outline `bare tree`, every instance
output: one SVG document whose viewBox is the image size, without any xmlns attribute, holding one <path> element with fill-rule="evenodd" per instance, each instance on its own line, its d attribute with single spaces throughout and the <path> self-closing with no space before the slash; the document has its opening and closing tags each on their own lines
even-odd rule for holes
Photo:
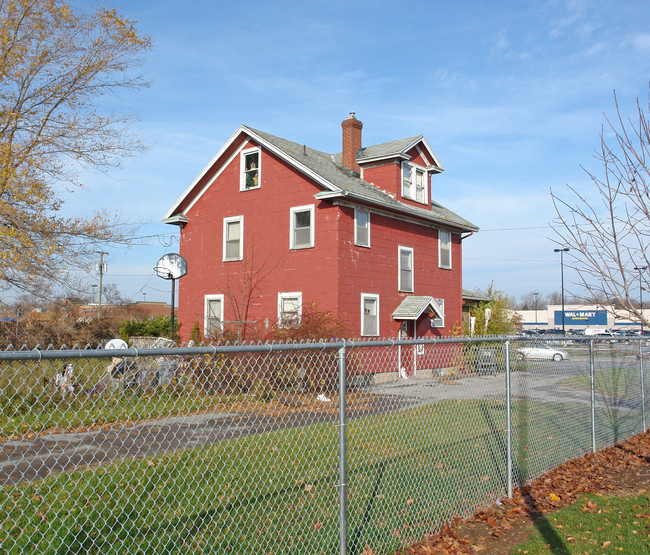
<svg viewBox="0 0 650 555">
<path fill-rule="evenodd" d="M 80 185 L 77 173 L 82 168 L 103 168 L 119 165 L 122 158 L 140 151 L 143 146 L 126 132 L 129 117 L 113 113 L 103 102 L 112 94 L 147 85 L 140 77 L 130 75 L 141 53 L 150 47 L 149 38 L 139 36 L 133 23 L 112 10 L 97 8 L 91 15 L 76 10 L 64 0 L 0 0 L 0 258 L 0 284 L 24 291 L 40 293 L 57 284 L 67 289 L 72 282 L 67 271 L 72 266 L 86 266 L 96 242 L 124 241 L 130 230 L 119 226 L 112 215 L 102 211 L 88 218 L 65 218 L 60 215 L 62 186 L 69 189 Z"/>
<path fill-rule="evenodd" d="M 525 310 L 538 310 L 545 307 L 545 302 L 539 291 L 532 291 L 521 295 L 521 302 L 519 303 L 520 309 Z"/>
<path fill-rule="evenodd" d="M 248 330 L 255 327 L 257 323 L 249 320 L 249 315 L 251 308 L 260 296 L 264 283 L 280 262 L 279 258 L 273 266 L 270 262 L 272 257 L 266 258 L 261 264 L 257 264 L 255 258 L 255 251 L 252 247 L 250 256 L 244 256 L 240 263 L 229 263 L 223 282 L 218 286 L 228 301 L 228 305 L 232 307 L 234 320 L 230 323 L 234 323 L 237 331 L 237 340 L 240 342 L 246 339 Z"/>
<path fill-rule="evenodd" d="M 622 113 L 615 93 L 616 118 L 606 118 L 600 137 L 600 147 L 595 156 L 603 168 L 596 174 L 584 169 L 595 189 L 587 193 L 580 193 L 575 187 L 569 187 L 572 199 L 563 199 L 551 192 L 557 215 L 557 243 L 562 246 L 569 245 L 571 249 L 568 254 L 573 259 L 580 284 L 587 292 L 586 296 L 596 299 L 606 299 L 608 304 L 623 308 L 646 325 L 650 323 L 642 314 L 637 300 L 640 295 L 640 288 L 647 289 L 650 275 L 650 262 L 647 251 L 650 234 L 650 199 L 649 195 L 650 175 L 648 164 L 650 157 L 650 124 L 647 113 L 637 99 L 634 117 L 626 118 Z"/>
</svg>

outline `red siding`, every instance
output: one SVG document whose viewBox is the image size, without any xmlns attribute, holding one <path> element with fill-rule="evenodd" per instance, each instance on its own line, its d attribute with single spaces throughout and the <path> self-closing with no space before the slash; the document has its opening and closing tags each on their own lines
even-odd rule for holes
<svg viewBox="0 0 650 555">
<path fill-rule="evenodd" d="M 438 251 L 437 230 L 371 213 L 370 249 L 354 245 L 354 209 L 342 207 L 341 229 L 339 247 L 340 257 L 338 278 L 341 284 L 339 295 L 339 312 L 347 317 L 359 333 L 361 320 L 361 293 L 378 294 L 380 298 L 380 337 L 395 337 L 400 325 L 390 316 L 407 295 L 429 296 L 445 299 L 445 328 L 431 328 L 428 319 L 420 321 L 417 332 L 417 337 L 447 335 L 452 333 L 454 324 L 461 322 L 461 310 L 462 286 L 460 276 L 461 246 L 458 234 L 452 234 L 452 270 L 439 269 L 438 264 Z M 413 248 L 414 291 L 410 293 L 398 291 L 398 255 L 400 246 Z M 409 336 L 413 330 L 409 325 Z"/>
<path fill-rule="evenodd" d="M 337 290 L 336 270 L 337 256 L 337 235 L 336 208 L 328 204 L 319 202 L 313 196 L 320 188 L 308 182 L 286 164 L 264 150 L 261 165 L 261 188 L 244 191 L 239 190 L 239 159 L 238 154 L 186 214 L 189 220 L 181 232 L 180 252 L 188 262 L 188 275 L 179 280 L 179 319 L 183 323 L 182 336 L 187 339 L 195 320 L 203 331 L 204 295 L 209 294 L 222 294 L 230 291 L 240 294 L 244 271 L 259 270 L 259 275 L 269 274 L 259 282 L 256 296 L 247 319 L 262 323 L 266 317 L 273 323 L 277 318 L 277 298 L 279 292 L 303 292 L 303 304 L 311 303 L 313 298 L 323 309 L 335 309 Z M 315 248 L 290 250 L 290 207 L 314 204 L 315 208 Z M 244 261 L 223 262 L 223 218 L 244 215 Z M 235 318 L 231 303 L 225 300 L 224 320 L 229 321 Z"/>
<path fill-rule="evenodd" d="M 180 252 L 188 261 L 188 274 L 179 281 L 179 317 L 183 341 L 188 340 L 194 321 L 203 329 L 205 294 L 225 294 L 224 320 L 231 321 L 236 318 L 227 292 L 240 296 L 244 272 L 266 276 L 258 282 L 247 318 L 263 325 L 266 318 L 273 324 L 277 318 L 278 292 L 302 292 L 303 307 L 315 303 L 319 309 L 336 311 L 350 323 L 356 334 L 361 332 L 361 293 L 379 294 L 380 298 L 380 336 L 396 337 L 399 325 L 390 315 L 407 294 L 445 298 L 445 329 L 431 329 L 428 319 L 420 320 L 417 331 L 418 337 L 450 334 L 455 324 L 461 322 L 461 247 L 459 234 L 452 234 L 452 271 L 438 268 L 438 230 L 371 213 L 371 248 L 354 246 L 354 209 L 334 205 L 329 201 L 318 202 L 313 195 L 323 190 L 283 161 L 267 151 L 261 151 L 261 188 L 240 192 L 240 156 L 231 147 L 194 189 L 199 190 L 212 180 L 217 169 L 223 170 L 192 206 L 184 209 L 189 221 L 181 231 Z M 315 206 L 315 248 L 290 250 L 290 207 L 311 205 Z M 244 215 L 244 261 L 223 262 L 223 218 Z M 364 178 L 399 197 L 400 165 L 394 163 L 386 166 L 364 170 Z M 399 245 L 414 248 L 414 293 L 398 292 L 398 249 Z M 220 167 L 234 153 L 234 157 L 224 169 Z M 248 142 L 243 148 L 257 146 Z"/>
</svg>

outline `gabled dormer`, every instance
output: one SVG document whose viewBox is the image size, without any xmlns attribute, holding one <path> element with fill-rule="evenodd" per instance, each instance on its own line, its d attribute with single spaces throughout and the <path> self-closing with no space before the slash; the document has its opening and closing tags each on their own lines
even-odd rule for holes
<svg viewBox="0 0 650 555">
<path fill-rule="evenodd" d="M 423 135 L 412 137 L 372 146 L 361 149 L 360 154 L 357 159 L 361 169 L 361 177 L 366 181 L 370 182 L 394 195 L 397 200 L 418 206 L 431 207 L 431 176 L 442 172 L 444 169 Z"/>
</svg>

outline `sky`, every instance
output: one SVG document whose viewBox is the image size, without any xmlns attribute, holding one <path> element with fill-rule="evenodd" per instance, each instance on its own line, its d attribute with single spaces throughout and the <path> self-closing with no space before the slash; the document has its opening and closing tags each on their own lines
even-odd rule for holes
<svg viewBox="0 0 650 555">
<path fill-rule="evenodd" d="M 128 250 L 108 249 L 105 283 L 114 283 L 123 295 L 135 301 L 169 301 L 171 285 L 152 270 L 161 255 L 178 251 L 178 228 L 160 223 L 160 219 L 241 123 L 331 154 L 341 150 L 341 122 L 352 110 L 363 123 L 363 146 L 424 134 L 446 171 L 432 177 L 432 198 L 481 228 L 463 242 L 463 288 L 484 291 L 491 285 L 517 299 L 534 290 L 543 296 L 560 289 L 560 262 L 552 224 L 555 214 L 550 191 L 570 200 L 569 185 L 589 196 L 592 190 L 584 168 L 597 172 L 600 167 L 594 157 L 605 118 L 615 116 L 614 90 L 624 115 L 634 116 L 637 97 L 647 106 L 650 77 L 650 6 L 646 0 L 453 1 L 415 0 L 408 3 L 343 0 L 312 1 L 122 0 L 105 3 L 136 22 L 141 33 L 151 37 L 153 45 L 138 69 L 151 84 L 146 90 L 122 95 L 117 101 L 122 111 L 139 116 L 131 129 L 150 146 L 144 154 L 123 161 L 122 168 L 83 175 L 84 188 L 64 198 L 66 214 L 87 214 L 99 208 L 119 209 L 127 220 L 139 223 L 140 246 Z M 576 292 L 574 271 L 565 258 L 565 289 Z M 88 283 L 98 283 L 96 268 L 87 269 Z M 89 10 L 95 2 L 72 0 L 74 5 Z"/>
</svg>

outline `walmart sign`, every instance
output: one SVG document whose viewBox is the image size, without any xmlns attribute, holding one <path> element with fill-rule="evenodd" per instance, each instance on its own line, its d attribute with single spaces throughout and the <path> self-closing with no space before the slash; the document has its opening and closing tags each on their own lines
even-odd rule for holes
<svg viewBox="0 0 650 555">
<path fill-rule="evenodd" d="M 607 326 L 607 312 L 603 310 L 580 311 L 566 310 L 564 322 L 566 326 L 575 325 L 592 325 Z M 554 313 L 554 323 L 557 327 L 562 325 L 562 311 L 556 311 Z"/>
</svg>

